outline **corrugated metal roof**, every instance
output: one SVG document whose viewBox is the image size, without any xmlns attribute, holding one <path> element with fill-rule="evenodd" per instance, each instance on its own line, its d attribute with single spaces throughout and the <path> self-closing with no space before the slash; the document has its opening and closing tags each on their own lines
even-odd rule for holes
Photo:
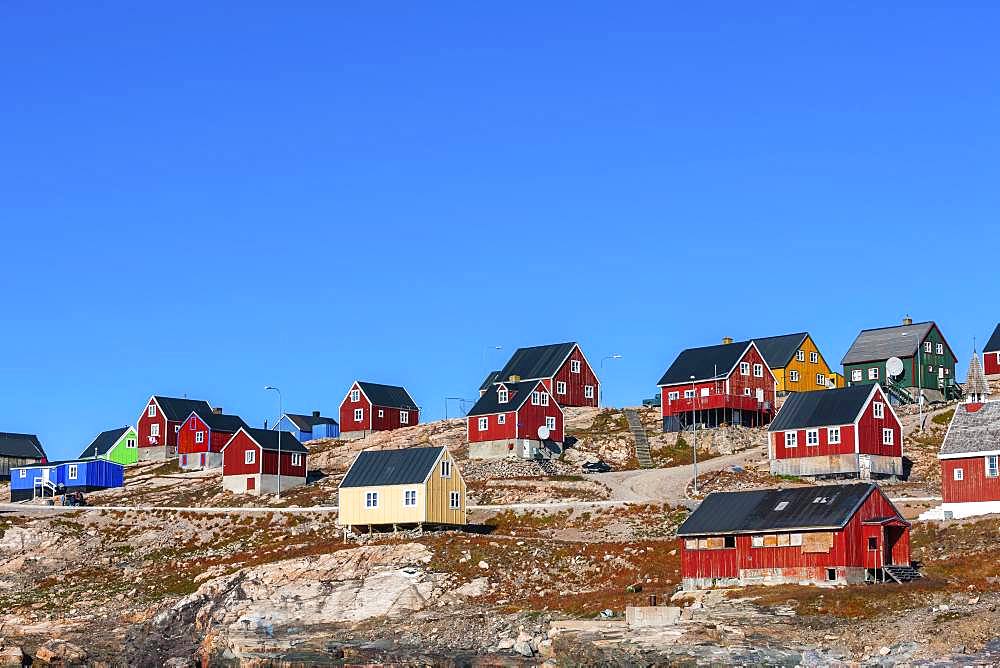
<svg viewBox="0 0 1000 668">
<path fill-rule="evenodd" d="M 537 380 L 517 382 L 506 382 L 501 384 L 508 389 L 508 403 L 501 404 L 498 400 L 498 393 L 501 383 L 488 388 L 468 413 L 467 416 L 486 415 L 502 412 L 515 411 L 527 400 L 534 388 L 541 383 Z"/>
<path fill-rule="evenodd" d="M 489 373 L 481 384 L 479 388 L 480 390 L 484 390 L 488 388 L 496 382 L 500 377 L 500 370 L 494 370 Z"/>
<path fill-rule="evenodd" d="M 340 487 L 366 487 L 423 483 L 445 447 L 437 447 L 420 447 L 390 450 L 367 450 L 360 453 L 345 476 Z"/>
<path fill-rule="evenodd" d="M 808 335 L 807 331 L 790 334 L 753 339 L 758 349 L 771 369 L 784 368 L 792 359 Z"/>
<path fill-rule="evenodd" d="M 409 410 L 419 410 L 417 406 L 404 387 L 360 381 L 356 382 L 373 405 L 391 408 L 399 408 Z"/>
<path fill-rule="evenodd" d="M 308 448 L 302 445 L 292 433 L 287 432 L 248 427 L 245 426 L 241 428 L 254 439 L 263 450 L 270 451 L 277 451 L 279 448 L 279 436 L 280 438 L 280 448 L 282 452 L 291 452 L 308 453 Z"/>
<path fill-rule="evenodd" d="M 37 436 L 33 434 L 27 434 L 8 432 L 0 432 L 0 456 L 16 458 L 38 458 L 42 459 L 46 457 L 45 453 Z"/>
<path fill-rule="evenodd" d="M 100 433 L 84 451 L 79 455 L 80 459 L 92 459 L 107 454 L 118 441 L 131 427 L 125 427 L 105 431 Z"/>
<path fill-rule="evenodd" d="M 199 415 L 212 431 L 216 431 L 234 433 L 242 427 L 249 427 L 241 417 L 235 415 L 210 413 L 206 415 L 199 413 Z"/>
<path fill-rule="evenodd" d="M 299 414 L 285 413 L 284 415 L 301 431 L 311 431 L 313 426 L 320 424 L 327 424 L 338 425 L 337 421 L 333 418 L 321 416 L 317 416 L 310 414 Z"/>
<path fill-rule="evenodd" d="M 691 382 L 691 375 L 697 380 L 709 380 L 717 378 L 724 378 L 742 356 L 750 345 L 750 341 L 737 342 L 683 350 L 660 379 L 657 385 L 668 385 Z"/>
<path fill-rule="evenodd" d="M 894 357 L 906 358 L 914 356 L 920 343 L 928 335 L 935 324 L 929 321 L 920 323 L 865 330 L 861 331 L 849 350 L 842 360 L 842 364 L 852 364 L 871 361 L 879 361 Z"/>
<path fill-rule="evenodd" d="M 984 352 L 1000 352 L 1000 325 L 999 323 L 984 348 Z"/>
<path fill-rule="evenodd" d="M 842 484 L 780 489 L 769 489 L 740 492 L 716 492 L 709 494 L 701 504 L 678 529 L 677 536 L 747 533 L 816 529 L 838 529 L 845 526 L 859 506 L 876 487 L 872 483 Z"/>
<path fill-rule="evenodd" d="M 864 406 L 867 399 L 873 389 L 872 385 L 865 384 L 835 389 L 790 394 L 769 426 L 771 432 L 810 427 L 845 425 L 854 421 Z"/>
<path fill-rule="evenodd" d="M 569 355 L 577 344 L 573 342 L 562 343 L 522 348 L 517 349 L 504 367 L 500 370 L 497 381 L 506 381 L 512 376 L 518 376 L 522 379 L 539 379 L 552 377 L 559 369 L 562 363 Z"/>
<path fill-rule="evenodd" d="M 961 404 L 956 407 L 955 413 L 940 450 L 940 455 L 951 455 L 967 453 L 987 452 L 1000 450 L 1000 402 L 993 401 L 982 404 L 975 412 L 969 411 L 969 404 Z"/>
<path fill-rule="evenodd" d="M 212 410 L 208 402 L 201 400 L 195 400 L 184 398 L 165 397 L 156 395 L 154 398 L 160 407 L 164 415 L 168 420 L 179 422 L 185 420 L 193 412 L 198 412 L 200 416 L 204 413 L 211 414 Z"/>
</svg>

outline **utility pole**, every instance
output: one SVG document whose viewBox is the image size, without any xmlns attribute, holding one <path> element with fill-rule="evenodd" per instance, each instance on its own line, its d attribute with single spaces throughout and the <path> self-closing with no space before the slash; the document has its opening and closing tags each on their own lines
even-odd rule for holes
<svg viewBox="0 0 1000 668">
<path fill-rule="evenodd" d="M 698 492 L 698 473 L 697 450 L 697 435 L 696 407 L 697 393 L 695 387 L 695 377 L 693 374 L 690 378 L 692 385 L 692 443 L 693 465 L 693 490 L 696 495 Z"/>
<path fill-rule="evenodd" d="M 277 499 L 279 502 L 281 498 L 281 439 L 282 431 L 279 427 L 277 430 L 278 445 L 277 454 Z M 279 406 L 279 414 L 278 423 L 283 415 L 282 397 L 280 389 L 276 387 L 268 385 L 263 389 L 277 391 Z M 263 472 L 263 463 L 261 469 Z M 277 422 L 275 426 L 279 426 Z M 262 456 L 263 459 L 263 451 Z"/>
</svg>

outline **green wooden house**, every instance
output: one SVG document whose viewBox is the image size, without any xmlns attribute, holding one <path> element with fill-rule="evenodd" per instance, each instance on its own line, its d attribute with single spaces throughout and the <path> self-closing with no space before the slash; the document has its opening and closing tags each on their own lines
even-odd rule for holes
<svg viewBox="0 0 1000 668">
<path fill-rule="evenodd" d="M 93 441 L 80 455 L 78 459 L 101 459 L 124 465 L 136 464 L 138 460 L 137 437 L 135 429 L 131 426 L 127 426 L 102 432 Z"/>
<path fill-rule="evenodd" d="M 914 403 L 919 395 L 917 388 L 922 388 L 925 399 L 931 401 L 958 397 L 961 393 L 955 379 L 956 357 L 937 325 L 933 321 L 914 323 L 907 317 L 900 326 L 862 330 L 842 360 L 845 382 L 849 385 L 880 383 L 897 403 Z M 887 364 L 894 357 L 902 363 Z"/>
</svg>

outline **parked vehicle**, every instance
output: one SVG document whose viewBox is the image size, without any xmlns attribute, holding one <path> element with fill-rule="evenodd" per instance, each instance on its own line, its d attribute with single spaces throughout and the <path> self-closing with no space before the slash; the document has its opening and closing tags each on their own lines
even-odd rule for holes
<svg viewBox="0 0 1000 668">
<path fill-rule="evenodd" d="M 607 463 L 601 460 L 594 462 L 587 462 L 582 465 L 582 469 L 584 473 L 604 473 L 609 472 L 613 469 Z"/>
</svg>

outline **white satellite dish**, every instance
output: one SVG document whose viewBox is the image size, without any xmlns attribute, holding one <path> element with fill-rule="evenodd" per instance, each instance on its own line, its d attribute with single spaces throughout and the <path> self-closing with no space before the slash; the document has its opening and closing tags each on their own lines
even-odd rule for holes
<svg viewBox="0 0 1000 668">
<path fill-rule="evenodd" d="M 547 440 L 550 435 L 550 431 L 548 427 L 543 425 L 537 429 L 537 434 L 540 440 Z"/>
<path fill-rule="evenodd" d="M 894 378 L 900 376 L 904 370 L 904 365 L 901 359 L 897 357 L 891 357 L 886 362 L 886 369 L 887 375 Z"/>
</svg>

